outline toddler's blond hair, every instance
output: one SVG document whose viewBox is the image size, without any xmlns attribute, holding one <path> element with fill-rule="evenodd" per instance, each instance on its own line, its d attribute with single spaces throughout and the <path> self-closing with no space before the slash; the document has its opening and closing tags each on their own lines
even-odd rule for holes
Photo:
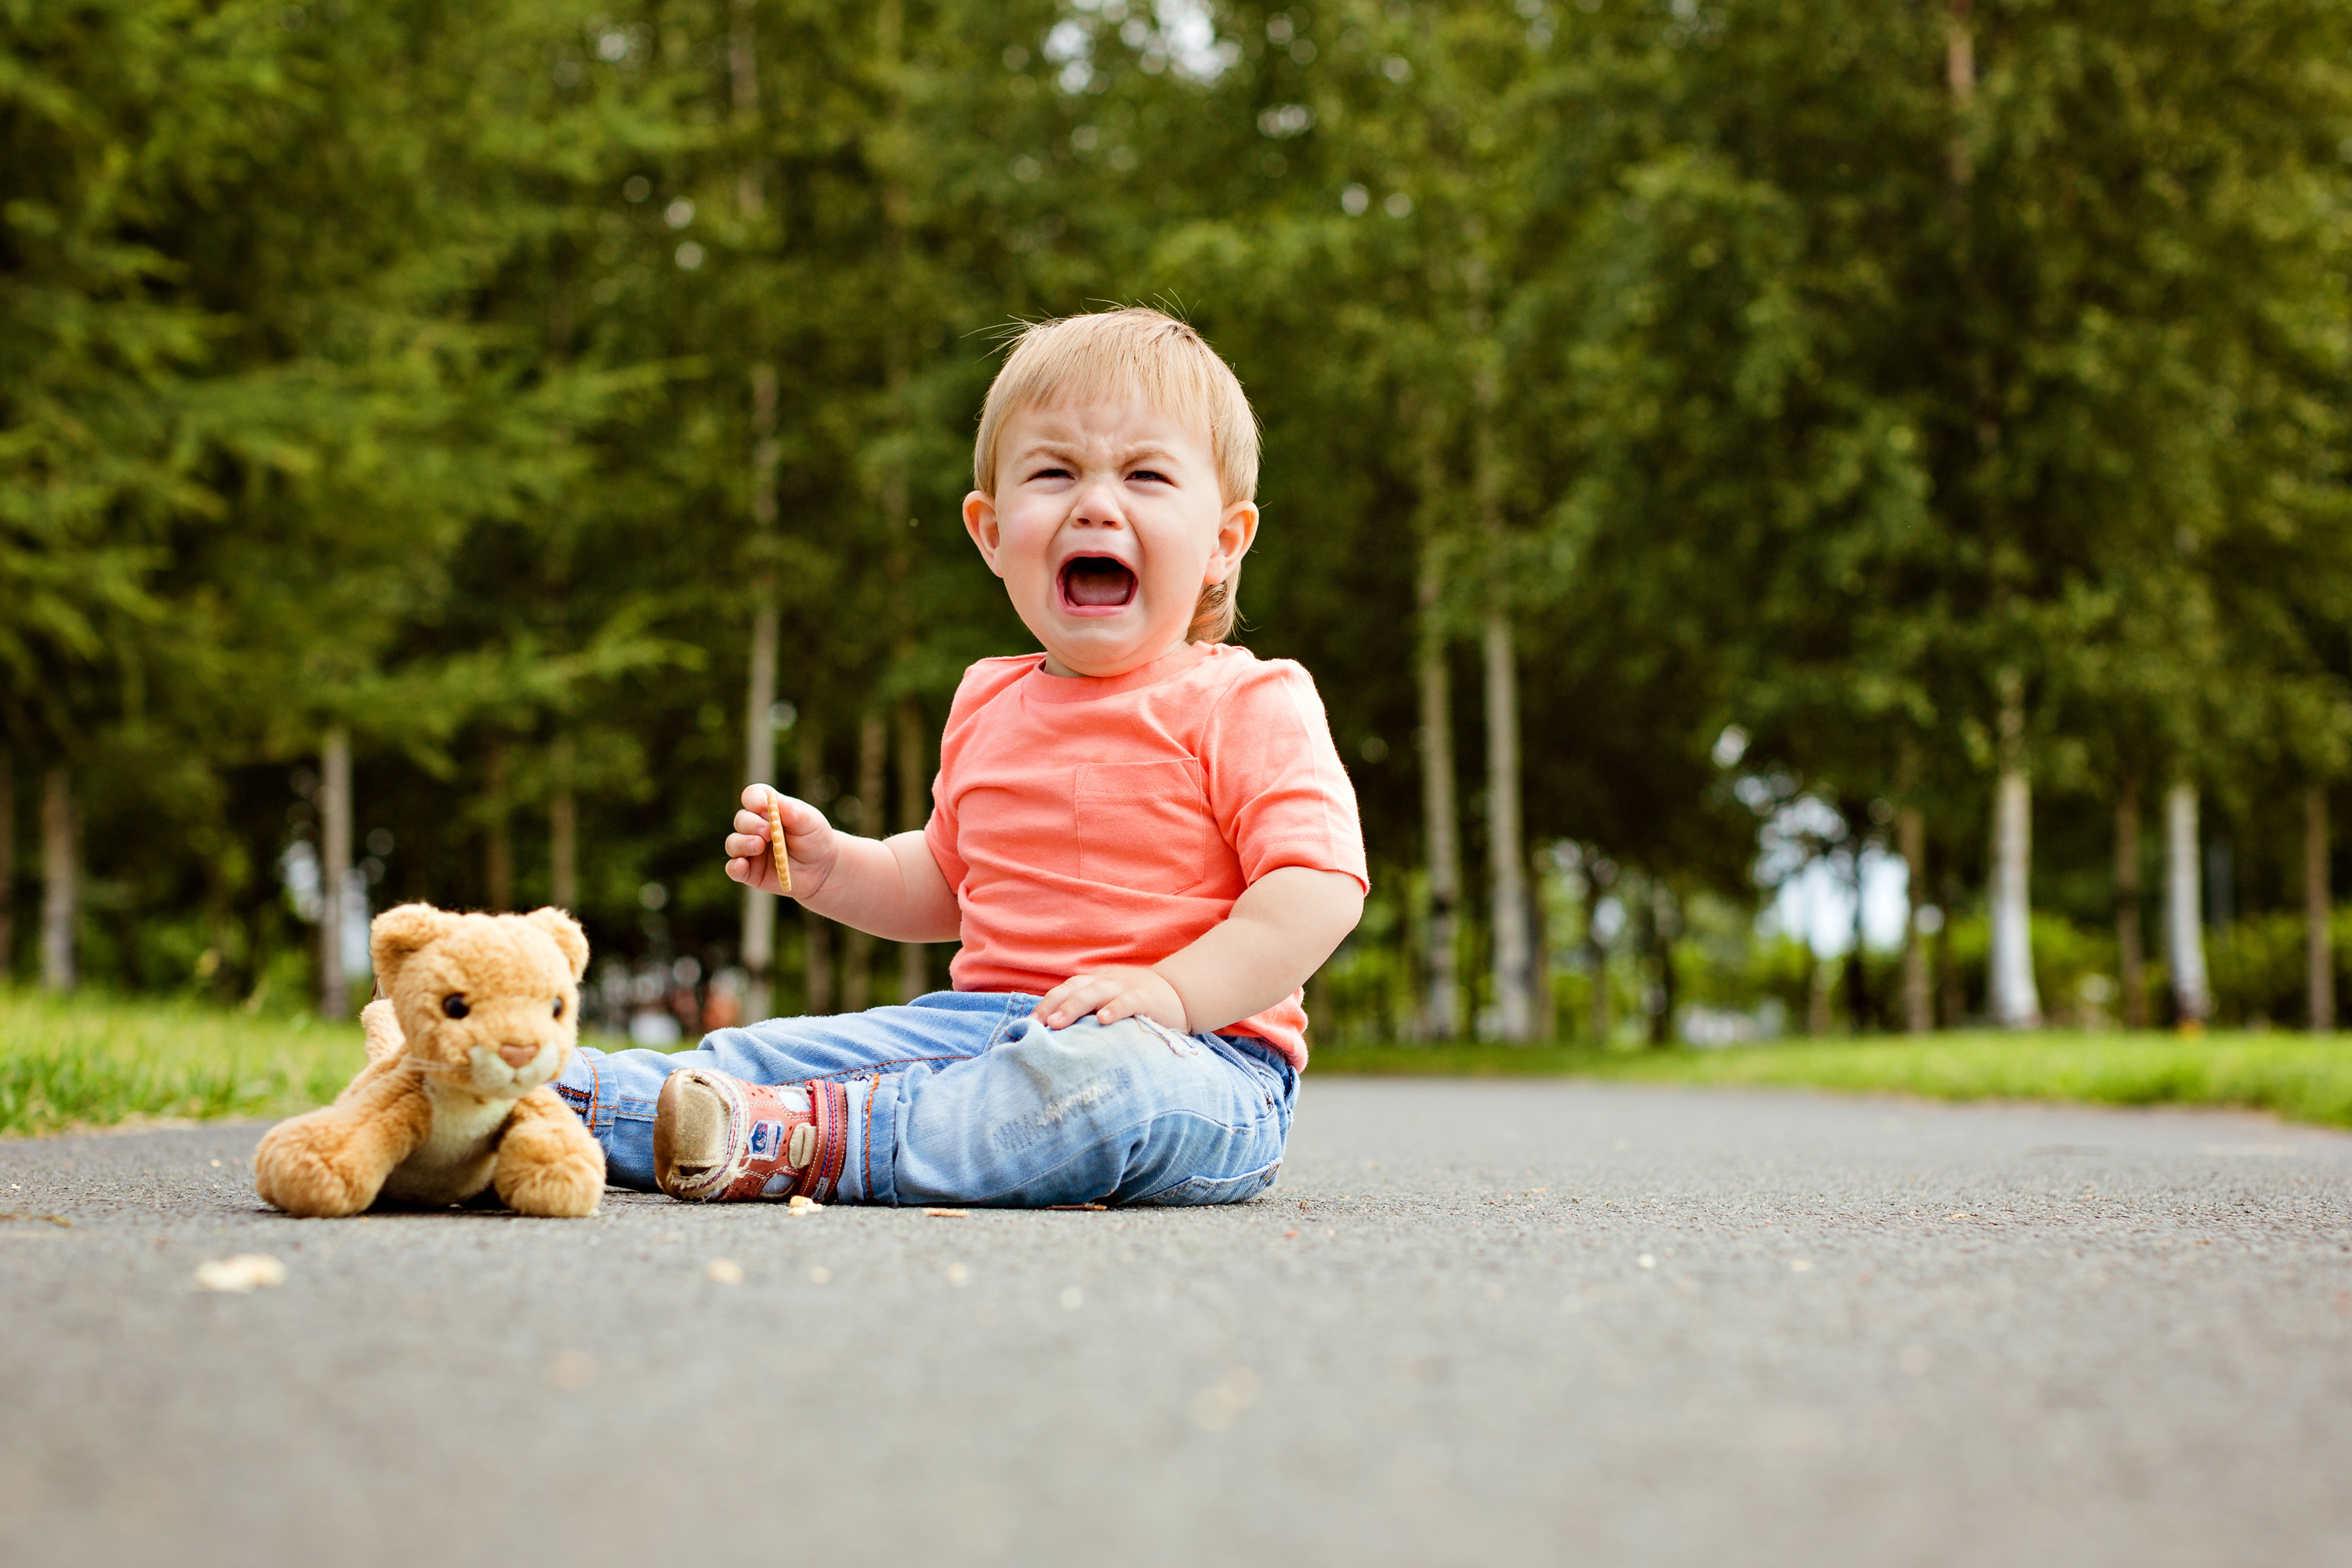
<svg viewBox="0 0 2352 1568">
<path fill-rule="evenodd" d="M 974 448 L 974 488 L 992 496 L 996 491 L 997 447 L 1005 420 L 1019 410 L 1135 397 L 1208 433 L 1223 504 L 1254 500 L 1261 449 L 1255 417 L 1235 374 L 1189 324 L 1155 309 L 1132 307 L 1026 324 L 1012 340 L 1013 348 L 986 396 Z M 1221 643 L 1231 635 L 1236 617 L 1237 564 L 1223 584 L 1203 585 L 1186 639 Z"/>
</svg>

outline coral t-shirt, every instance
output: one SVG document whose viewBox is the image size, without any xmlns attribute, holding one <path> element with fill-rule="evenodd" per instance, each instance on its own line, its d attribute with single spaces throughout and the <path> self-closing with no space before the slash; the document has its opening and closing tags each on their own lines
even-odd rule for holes
<svg viewBox="0 0 2352 1568">
<path fill-rule="evenodd" d="M 1246 887 L 1273 869 L 1296 866 L 1344 873 L 1369 887 L 1358 805 L 1311 679 L 1300 666 L 1226 645 L 1193 644 L 1141 668 L 1113 679 L 1050 676 L 1040 655 L 983 659 L 966 671 L 946 723 L 926 841 L 959 900 L 961 949 L 950 966 L 957 989 L 1043 993 L 1075 974 L 1108 965 L 1150 965 L 1182 949 L 1225 919 Z M 1298 993 L 1224 1031 L 1262 1037 L 1299 1068 L 1307 1061 L 1303 999 Z"/>
</svg>

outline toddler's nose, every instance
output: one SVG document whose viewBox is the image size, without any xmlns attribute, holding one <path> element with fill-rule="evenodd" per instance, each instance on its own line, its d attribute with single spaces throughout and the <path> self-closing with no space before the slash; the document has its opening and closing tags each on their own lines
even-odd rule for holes
<svg viewBox="0 0 2352 1568">
<path fill-rule="evenodd" d="M 538 1045 L 527 1043 L 509 1043 L 499 1047 L 499 1054 L 510 1067 L 520 1068 L 535 1058 L 540 1048 Z"/>
</svg>

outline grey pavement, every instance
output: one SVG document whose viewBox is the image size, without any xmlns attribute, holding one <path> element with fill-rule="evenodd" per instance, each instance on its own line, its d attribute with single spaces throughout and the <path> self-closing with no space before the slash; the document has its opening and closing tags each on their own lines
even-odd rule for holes
<svg viewBox="0 0 2352 1568">
<path fill-rule="evenodd" d="M 2352 1561 L 2352 1138 L 2231 1113 L 1983 1106 L 1614 1086 L 1318 1079 L 1309 1074 L 1283 1181 L 1262 1200 L 1233 1210 L 1006 1214 L 687 1205 L 619 1191 L 587 1222 L 457 1213 L 294 1222 L 257 1206 L 246 1171 L 251 1124 L 0 1144 L 0 1563 L 529 1563 L 2313 1564 Z M 279 1258 L 285 1283 L 243 1295 L 198 1289 L 198 1265 L 244 1252 Z"/>
</svg>

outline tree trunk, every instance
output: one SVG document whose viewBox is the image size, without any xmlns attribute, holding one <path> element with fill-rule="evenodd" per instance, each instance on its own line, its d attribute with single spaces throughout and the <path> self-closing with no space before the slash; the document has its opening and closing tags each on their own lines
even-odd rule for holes
<svg viewBox="0 0 2352 1568">
<path fill-rule="evenodd" d="M 1550 914 L 1545 863 L 1548 857 L 1544 850 L 1531 850 L 1528 868 L 1530 949 L 1532 956 L 1530 995 L 1536 1038 L 1550 1041 L 1559 1038 L 1554 979 Z"/>
<path fill-rule="evenodd" d="M 2233 924 L 2238 915 L 2234 893 L 2234 856 L 2231 841 L 2218 833 L 2213 838 L 2203 840 L 2204 869 L 2202 889 L 2205 925 L 2221 931 Z"/>
<path fill-rule="evenodd" d="M 1673 948 L 1681 930 L 1678 903 L 1671 890 L 1654 882 L 1650 889 L 1651 921 L 1650 929 L 1658 963 L 1658 1004 L 1650 1019 L 1650 1043 L 1654 1048 L 1671 1046 L 1676 1038 L 1675 1016 L 1678 1004 L 1679 978 Z"/>
<path fill-rule="evenodd" d="M 882 710 L 870 710 L 861 717 L 859 728 L 859 768 L 857 777 L 857 798 L 861 806 L 856 831 L 876 838 L 887 819 L 884 812 L 885 766 L 887 759 L 887 721 Z M 844 941 L 843 1009 L 847 1013 L 862 1012 L 870 1005 L 873 936 L 851 927 Z"/>
<path fill-rule="evenodd" d="M 350 738 L 347 729 L 338 725 L 328 730 L 321 749 L 321 816 L 319 1005 L 322 1018 L 341 1019 L 351 1016 L 349 984 L 343 966 L 343 936 L 352 868 L 352 817 Z"/>
<path fill-rule="evenodd" d="M 1947 0 L 1947 85 L 1957 108 L 1965 110 L 1972 101 L 1977 83 L 1972 36 L 1969 26 L 1970 0 Z M 1956 132 L 1948 146 L 1948 173 L 1952 188 L 1957 192 L 1971 183 L 1972 174 L 1965 137 Z"/>
<path fill-rule="evenodd" d="M 901 701 L 896 712 L 896 739 L 899 832 L 921 832 L 928 823 L 930 805 L 930 779 L 929 775 L 929 750 L 919 705 L 911 695 Z M 899 989 L 901 1002 L 910 1002 L 929 990 L 928 948 L 919 942 L 898 943 L 900 963 Z"/>
<path fill-rule="evenodd" d="M 1902 953 L 1902 988 L 1905 1030 L 1913 1036 L 1930 1033 L 1934 1024 L 1927 957 L 1919 929 L 1920 911 L 1927 900 L 1924 815 L 1916 805 L 1906 805 L 1898 810 L 1896 824 L 1898 851 L 1906 864 L 1906 914 Z"/>
<path fill-rule="evenodd" d="M 2334 1030 L 2336 1019 L 2333 959 L 2330 925 L 2332 912 L 2329 882 L 2329 820 L 2327 794 L 2324 786 L 2308 788 L 2305 800 L 2305 878 L 2306 917 L 2307 1010 L 2310 1029 L 2320 1034 Z"/>
<path fill-rule="evenodd" d="M 1587 999 L 1587 1025 L 1594 1048 L 1605 1048 L 1610 1040 L 1612 1024 L 1608 970 L 1609 952 L 1598 931 L 1597 909 L 1606 892 L 1607 879 L 1601 871 L 1601 856 L 1589 845 L 1585 853 L 1585 939 L 1591 983 Z"/>
<path fill-rule="evenodd" d="M 13 978 L 14 890 L 15 867 L 15 804 L 13 763 L 5 752 L 0 752 L 0 987 L 5 987 Z"/>
<path fill-rule="evenodd" d="M 763 559 L 757 576 L 745 713 L 746 783 L 774 783 L 774 710 L 777 699 L 780 620 L 772 567 Z M 751 508 L 755 534 L 764 551 L 773 547 L 777 519 L 775 479 L 779 451 L 776 440 L 777 384 L 773 366 L 760 363 L 751 374 L 753 448 Z M 740 954 L 748 975 L 745 1002 L 747 1020 L 761 1020 L 772 1015 L 772 982 L 776 912 L 774 895 L 746 886 L 742 897 Z M 748 108 L 742 99 L 749 65 L 748 6 L 738 5 L 736 41 L 738 110 Z M 756 183 L 750 187 L 756 201 Z"/>
<path fill-rule="evenodd" d="M 2040 1026 L 2042 1016 L 2032 958 L 2030 921 L 2031 786 L 2023 758 L 2022 678 L 2013 668 L 2000 671 L 2000 771 L 1996 781 L 1990 915 L 1990 1010 L 1998 1026 L 2016 1030 Z"/>
<path fill-rule="evenodd" d="M 2022 771 L 2004 770 L 1997 780 L 1994 830 L 1994 860 L 1990 905 L 1990 1011 L 2000 1026 L 2016 1029 L 2037 1027 L 2042 1020 L 2031 951 L 2029 884 L 2031 858 L 2031 785 Z"/>
<path fill-rule="evenodd" d="M 514 907 L 512 889 L 512 852 L 509 816 L 509 758 L 506 737 L 493 734 L 487 744 L 485 788 L 487 813 L 485 856 L 486 904 L 490 912 L 506 912 Z"/>
<path fill-rule="evenodd" d="M 1430 907 L 1422 1033 L 1429 1040 L 1448 1040 L 1458 1037 L 1460 1008 L 1456 968 L 1463 878 L 1454 740 L 1451 722 L 1451 686 L 1442 620 L 1443 576 L 1434 546 L 1424 544 L 1417 588 L 1419 616 L 1417 677 L 1422 785 Z"/>
<path fill-rule="evenodd" d="M 778 656 L 779 614 L 772 602 L 755 611 L 745 712 L 746 782 L 772 784 L 774 772 L 774 710 Z M 747 1022 L 772 1016 L 772 973 L 776 913 L 774 895 L 747 885 L 742 893 L 740 954 L 747 975 L 745 1004 Z"/>
<path fill-rule="evenodd" d="M 2201 1029 L 2211 1010 L 2202 942 L 2199 856 L 2198 793 L 2195 785 L 2178 782 L 2168 790 L 2166 807 L 2166 922 L 2167 953 L 2177 1015 L 2182 1029 L 2193 1032 Z"/>
<path fill-rule="evenodd" d="M 1951 934 L 1953 922 L 1961 895 L 1961 884 L 1957 871 L 1948 866 L 1942 884 L 1942 919 L 1937 932 L 1934 946 L 1934 965 L 1937 979 L 1940 1026 L 1948 1029 L 1958 1027 L 1966 1014 L 1966 1000 L 1962 979 L 1951 955 Z"/>
<path fill-rule="evenodd" d="M 2115 887 L 2122 1023 L 2126 1029 L 2145 1029 L 2148 1016 L 2141 911 L 2139 788 L 2137 777 L 2126 777 L 2121 787 L 2116 811 Z"/>
<path fill-rule="evenodd" d="M 1848 1007 L 1852 1032 L 1857 1038 L 1869 1032 L 1874 1018 L 1873 1001 L 1869 992 L 1865 949 L 1864 889 L 1864 867 L 1862 838 L 1855 837 L 1852 877 L 1854 905 L 1851 934 L 1851 943 L 1845 964 Z"/>
<path fill-rule="evenodd" d="M 833 1010 L 835 994 L 830 921 L 803 906 L 803 950 L 807 1013 L 824 1016 Z M 798 791 L 801 798 L 824 809 L 822 737 L 814 720 L 803 713 L 796 725 Z"/>
<path fill-rule="evenodd" d="M 1522 838 L 1517 698 L 1512 628 L 1507 610 L 1490 608 L 1483 630 L 1488 780 L 1488 837 L 1490 856 L 1493 984 L 1500 1037 L 1512 1042 L 1531 1038 L 1530 966 L 1524 843 Z"/>
<path fill-rule="evenodd" d="M 760 106 L 753 11 L 757 0 L 731 0 L 729 53 L 731 105 L 738 125 L 747 126 L 756 123 Z M 761 218 L 764 213 L 761 162 L 755 157 L 746 159 L 737 169 L 737 197 L 740 214 L 746 221 Z"/>
<path fill-rule="evenodd" d="M 1487 764 L 1492 986 L 1501 1039 L 1524 1042 L 1532 1036 L 1531 964 L 1522 812 L 1520 721 L 1503 499 L 1503 466 L 1496 426 L 1501 397 L 1498 344 L 1487 333 L 1487 309 L 1484 284 L 1474 280 L 1469 324 L 1482 335 L 1471 387 L 1475 414 L 1474 438 L 1476 501 L 1486 552 L 1486 611 L 1482 630 Z"/>
<path fill-rule="evenodd" d="M 750 503 L 753 535 L 752 635 L 745 695 L 746 783 L 774 784 L 774 709 L 777 699 L 779 621 L 774 561 L 778 518 L 776 489 L 778 386 L 774 365 L 756 359 L 750 370 L 751 452 Z M 776 896 L 747 887 L 741 898 L 740 952 L 747 975 L 744 1002 L 747 1023 L 772 1016 Z M 753 0 L 731 0 L 728 48 L 731 116 L 737 131 L 751 138 L 756 131 L 761 112 Z M 735 172 L 739 218 L 748 228 L 764 220 L 763 161 L 753 153 L 745 156 Z M 747 323 L 755 352 L 766 346 L 763 324 L 756 319 Z"/>
<path fill-rule="evenodd" d="M 60 993 L 72 991 L 77 982 L 76 942 L 79 910 L 79 837 L 69 771 L 63 764 L 51 767 L 45 776 L 42 816 L 43 891 L 41 938 L 41 984 L 46 990 Z"/>
<path fill-rule="evenodd" d="M 550 809 L 550 903 L 570 911 L 577 903 L 577 835 L 575 786 L 576 748 L 574 738 L 568 732 L 556 739 L 552 752 L 555 788 Z"/>
</svg>

